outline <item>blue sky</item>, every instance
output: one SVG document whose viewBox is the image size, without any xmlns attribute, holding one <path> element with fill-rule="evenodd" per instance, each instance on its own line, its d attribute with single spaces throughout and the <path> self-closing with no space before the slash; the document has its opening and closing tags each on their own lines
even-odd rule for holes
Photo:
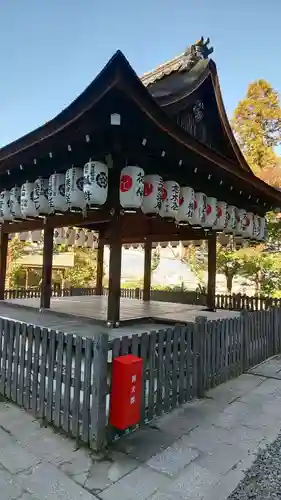
<svg viewBox="0 0 281 500">
<path fill-rule="evenodd" d="M 0 145 L 4 145 L 52 118 L 85 88 L 117 49 L 122 50 L 138 74 L 147 71 L 184 50 L 186 46 L 195 41 L 202 35 L 210 37 L 215 50 L 213 57 L 217 64 L 222 89 L 227 111 L 231 115 L 237 103 L 245 94 L 248 83 L 258 78 L 265 78 L 281 93 L 281 49 L 280 36 L 281 0 L 195 0 L 144 0 L 140 2 L 124 0 L 0 0 L 0 34 L 1 68 L 0 103 Z"/>
</svg>

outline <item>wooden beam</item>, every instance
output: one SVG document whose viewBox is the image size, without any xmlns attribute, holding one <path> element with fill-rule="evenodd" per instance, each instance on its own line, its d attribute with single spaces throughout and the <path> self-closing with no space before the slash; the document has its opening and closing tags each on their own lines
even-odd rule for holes
<svg viewBox="0 0 281 500">
<path fill-rule="evenodd" d="M 90 223 L 96 223 L 100 224 L 108 222 L 111 218 L 107 211 L 103 210 L 97 210 L 89 211 L 85 216 L 81 213 L 69 213 L 62 215 L 55 215 L 49 216 L 45 218 L 37 218 L 32 220 L 28 220 L 3 224 L 4 232 L 8 234 L 23 232 L 28 231 L 44 229 L 45 227 L 54 228 L 73 226 L 83 227 Z"/>
<path fill-rule="evenodd" d="M 54 232 L 53 228 L 47 227 L 44 230 L 43 253 L 42 281 L 41 288 L 40 309 L 46 309 L 50 308 L 51 297 L 52 293 L 52 271 L 53 249 L 53 238 Z"/>
<path fill-rule="evenodd" d="M 104 264 L 104 246 L 103 242 L 99 239 L 97 254 L 97 260 L 96 281 L 96 295 L 103 295 L 103 284 Z"/>
<path fill-rule="evenodd" d="M 7 266 L 8 244 L 8 234 L 5 233 L 2 226 L 0 230 L 0 300 L 4 300 L 5 289 L 6 273 Z"/>
<path fill-rule="evenodd" d="M 207 306 L 208 310 L 215 311 L 215 304 L 216 282 L 216 233 L 213 232 L 208 239 L 208 273 L 207 296 Z"/>
<path fill-rule="evenodd" d="M 143 289 L 143 300 L 146 302 L 150 301 L 151 279 L 151 267 L 152 247 L 152 243 L 149 239 L 145 241 L 144 252 L 144 268 Z"/>
</svg>

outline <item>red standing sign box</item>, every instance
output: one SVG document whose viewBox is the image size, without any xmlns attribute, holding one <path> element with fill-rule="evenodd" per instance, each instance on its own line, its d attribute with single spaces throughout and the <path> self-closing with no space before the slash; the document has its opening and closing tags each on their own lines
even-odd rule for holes
<svg viewBox="0 0 281 500">
<path fill-rule="evenodd" d="M 112 382 L 110 408 L 110 424 L 114 427 L 120 430 L 124 430 L 140 422 L 141 414 L 142 385 L 143 365 L 143 360 L 140 358 L 133 355 L 125 355 L 123 356 L 117 357 L 113 360 L 112 373 Z"/>
</svg>

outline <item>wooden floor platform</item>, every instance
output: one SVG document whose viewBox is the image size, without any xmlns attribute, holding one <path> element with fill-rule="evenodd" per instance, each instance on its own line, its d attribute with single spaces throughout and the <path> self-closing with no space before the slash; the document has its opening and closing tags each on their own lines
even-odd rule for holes
<svg viewBox="0 0 281 500">
<path fill-rule="evenodd" d="M 182 323 L 195 321 L 196 317 L 205 316 L 208 320 L 238 316 L 240 312 L 221 310 L 210 312 L 205 310 L 200 306 L 152 301 L 148 303 L 135 299 L 121 298 L 121 324 L 119 328 L 113 329 L 106 328 L 107 296 L 80 296 L 78 297 L 66 297 L 52 298 L 51 309 L 41 312 L 39 310 L 39 299 L 11 299 L 0 303 L 0 316 L 38 325 L 82 336 L 89 337 L 102 332 L 107 333 L 113 338 L 169 327 L 172 322 Z"/>
</svg>

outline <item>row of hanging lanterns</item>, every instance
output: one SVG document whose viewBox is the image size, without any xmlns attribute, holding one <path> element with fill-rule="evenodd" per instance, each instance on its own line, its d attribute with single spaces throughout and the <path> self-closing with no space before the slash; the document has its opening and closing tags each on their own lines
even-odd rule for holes
<svg viewBox="0 0 281 500">
<path fill-rule="evenodd" d="M 137 166 L 126 166 L 121 170 L 119 191 L 121 207 L 126 211 L 141 209 L 145 215 L 158 215 L 164 219 L 173 220 L 179 224 L 188 224 L 195 228 L 213 229 L 222 232 L 260 241 L 264 240 L 266 231 L 266 223 L 264 218 L 255 214 L 228 204 L 213 197 L 207 197 L 203 192 L 195 192 L 191 187 L 181 186 L 174 180 L 163 181 L 161 175 L 155 174 L 145 175 L 144 170 Z M 108 194 L 108 168 L 106 164 L 98 161 L 88 161 L 83 168 L 73 166 L 64 173 L 54 173 L 48 178 L 39 178 L 34 182 L 27 181 L 20 187 L 15 186 L 10 190 L 5 190 L 0 193 L 0 219 L 7 221 L 30 218 L 69 211 L 81 211 L 102 206 L 106 202 Z"/>
<path fill-rule="evenodd" d="M 192 187 L 185 186 L 181 187 L 176 181 L 164 181 L 159 174 L 145 175 L 142 168 L 135 166 L 127 166 L 121 171 L 120 184 L 120 204 L 126 210 L 132 210 L 141 209 L 145 215 L 158 215 L 163 218 L 173 220 L 179 224 L 189 224 L 195 228 L 212 229 L 229 234 L 259 241 L 264 241 L 266 234 L 266 218 L 228 204 L 213 197 L 207 197 L 203 192 L 195 192 Z"/>
<path fill-rule="evenodd" d="M 38 178 L 34 182 L 26 181 L 21 187 L 15 186 L 10 190 L 3 190 L 0 194 L 0 219 L 7 221 L 11 221 L 15 219 L 23 219 L 70 211 L 82 211 L 87 208 L 95 208 L 104 204 L 107 200 L 108 188 L 108 168 L 106 164 L 96 161 L 90 161 L 82 168 L 73 166 L 64 173 L 54 173 L 48 178 Z"/>
<path fill-rule="evenodd" d="M 59 228 L 54 230 L 54 244 L 64 244 L 68 246 L 80 247 L 93 248 L 97 248 L 98 244 L 98 233 L 90 230 L 86 230 L 79 228 L 66 228 Z M 43 239 L 43 232 L 40 230 L 34 230 L 36 231 L 23 232 L 18 234 L 19 240 L 25 242 L 40 243 Z"/>
</svg>

